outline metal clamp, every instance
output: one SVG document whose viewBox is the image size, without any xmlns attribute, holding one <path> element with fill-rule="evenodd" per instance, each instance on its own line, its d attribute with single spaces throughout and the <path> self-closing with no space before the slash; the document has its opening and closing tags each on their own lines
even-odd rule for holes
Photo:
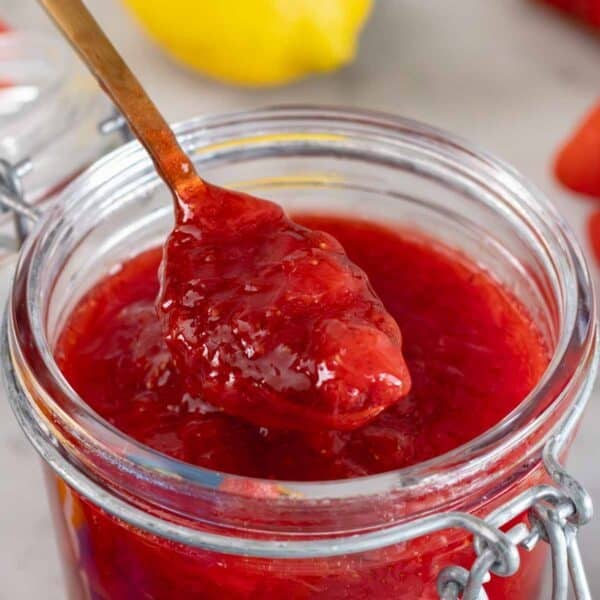
<svg viewBox="0 0 600 600">
<path fill-rule="evenodd" d="M 32 170 L 33 164 L 29 157 L 14 163 L 0 157 L 0 214 L 8 212 L 13 213 L 14 233 L 16 244 L 16 250 L 20 247 L 29 231 L 31 223 L 36 221 L 42 213 L 26 201 L 23 189 L 22 178 Z M 112 113 L 105 119 L 98 123 L 97 129 L 100 135 L 107 136 L 116 132 L 124 143 L 134 138 L 124 118 L 117 109 L 113 108 Z"/>
<path fill-rule="evenodd" d="M 526 490 L 482 520 L 488 526 L 494 527 L 511 543 L 507 546 L 474 535 L 474 545 L 476 558 L 470 570 L 456 566 L 449 566 L 440 572 L 437 583 L 438 593 L 442 600 L 488 600 L 484 585 L 492 575 L 504 577 L 514 574 L 519 569 L 519 561 L 514 563 L 515 554 L 521 550 L 530 551 L 540 543 L 549 544 L 552 563 L 552 600 L 567 600 L 570 587 L 576 600 L 591 600 L 592 596 L 583 564 L 577 538 L 578 530 L 592 519 L 593 513 L 592 499 L 586 489 L 566 471 L 559 458 L 572 430 L 580 415 L 582 407 L 577 407 L 565 421 L 560 431 L 547 441 L 543 453 L 543 464 L 554 485 L 540 485 Z M 504 533 L 502 527 L 521 514 L 527 514 L 529 524 L 519 523 Z"/>
<path fill-rule="evenodd" d="M 134 139 L 134 137 L 128 125 L 126 120 L 116 107 L 113 107 L 112 114 L 98 124 L 98 132 L 102 135 L 110 135 L 116 132 L 122 137 L 124 144 Z"/>
<path fill-rule="evenodd" d="M 22 182 L 22 177 L 31 171 L 32 167 L 31 161 L 27 158 L 14 164 L 4 159 L 0 159 L 0 212 L 12 211 L 13 215 L 16 241 L 19 248 L 28 232 L 28 224 L 35 221 L 39 216 L 39 210 L 29 205 L 24 198 Z"/>
</svg>

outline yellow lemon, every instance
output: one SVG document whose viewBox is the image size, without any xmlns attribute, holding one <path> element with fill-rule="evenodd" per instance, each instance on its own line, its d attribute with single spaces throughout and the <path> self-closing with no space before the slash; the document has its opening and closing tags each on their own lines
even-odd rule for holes
<svg viewBox="0 0 600 600">
<path fill-rule="evenodd" d="M 357 37 L 371 7 L 372 0 L 124 0 L 155 39 L 180 61 L 220 80 L 247 85 L 273 85 L 287 82 L 312 72 L 330 71 L 352 60 L 356 50 Z"/>
</svg>

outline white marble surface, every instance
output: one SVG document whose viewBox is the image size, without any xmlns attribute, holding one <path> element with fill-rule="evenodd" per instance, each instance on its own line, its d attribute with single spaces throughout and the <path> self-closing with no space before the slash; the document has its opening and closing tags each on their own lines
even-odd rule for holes
<svg viewBox="0 0 600 600">
<path fill-rule="evenodd" d="M 463 0 L 459 2 L 407 0 L 380 0 L 362 39 L 361 52 L 354 65 L 330 76 L 310 79 L 279 90 L 241 90 L 212 83 L 173 64 L 142 35 L 116 0 L 87 0 L 89 4 L 170 119 L 286 102 L 339 104 L 380 109 L 420 119 L 462 134 L 512 163 L 549 194 L 583 239 L 583 223 L 591 204 L 572 198 L 554 184 L 548 170 L 551 154 L 584 110 L 600 96 L 600 39 L 557 18 L 553 14 L 526 0 Z M 0 400 L 0 600 L 28 599 L 61 600 L 64 594 L 36 456 L 16 426 L 5 402 Z M 595 456 L 599 450 L 600 426 L 600 395 L 594 393 L 571 458 L 572 470 L 585 482 L 600 506 L 600 475 Z M 600 517 L 582 532 L 582 544 L 594 596 L 600 595 Z M 0 17 L 21 24 L 46 27 L 45 18 L 32 0 L 0 0 Z M 0 290 L 5 291 L 9 274 L 0 271 Z"/>
</svg>

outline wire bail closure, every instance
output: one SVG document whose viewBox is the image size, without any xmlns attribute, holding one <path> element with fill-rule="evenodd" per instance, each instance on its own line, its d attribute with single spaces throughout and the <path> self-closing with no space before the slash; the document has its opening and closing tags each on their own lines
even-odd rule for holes
<svg viewBox="0 0 600 600">
<path fill-rule="evenodd" d="M 12 165 L 7 159 L 0 158 L 0 212 L 12 211 L 17 248 L 20 247 L 28 232 L 28 225 L 38 219 L 40 215 L 39 209 L 32 207 L 25 201 L 23 191 L 22 178 L 33 169 L 33 165 L 28 157 Z"/>
<path fill-rule="evenodd" d="M 12 211 L 13 215 L 14 230 L 17 250 L 20 248 L 30 229 L 31 225 L 37 221 L 41 215 L 40 209 L 33 206 L 25 199 L 22 180 L 34 167 L 34 161 L 27 157 L 19 161 L 12 163 L 4 158 L 0 158 L 0 214 Z M 124 144 L 134 138 L 124 118 L 117 109 L 113 108 L 111 115 L 98 124 L 97 129 L 99 134 L 105 136 L 118 132 Z"/>
<path fill-rule="evenodd" d="M 440 572 L 437 583 L 438 594 L 441 600 L 490 600 L 484 588 L 491 574 L 504 577 L 514 574 L 519 569 L 518 550 L 531 551 L 542 541 L 550 546 L 552 566 L 552 591 L 551 600 L 568 600 L 570 588 L 576 600 L 593 600 L 577 540 L 578 530 L 593 518 L 593 508 L 591 496 L 581 484 L 569 474 L 560 461 L 560 456 L 583 411 L 584 403 L 578 403 L 562 424 L 560 430 L 547 441 L 543 450 L 543 464 L 554 485 L 543 484 L 528 489 L 480 521 L 487 527 L 496 528 L 509 543 L 505 545 L 474 535 L 474 548 L 477 556 L 470 570 L 457 566 L 449 566 Z M 522 513 L 527 513 L 529 524 L 520 523 L 504 533 L 501 528 Z M 517 552 L 516 565 L 513 559 Z"/>
</svg>

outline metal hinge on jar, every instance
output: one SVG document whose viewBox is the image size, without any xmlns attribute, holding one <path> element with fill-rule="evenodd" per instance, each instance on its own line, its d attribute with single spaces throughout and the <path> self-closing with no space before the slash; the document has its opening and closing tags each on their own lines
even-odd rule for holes
<svg viewBox="0 0 600 600">
<path fill-rule="evenodd" d="M 25 159 L 13 165 L 5 159 L 0 159 L 0 212 L 13 212 L 14 229 L 17 248 L 19 247 L 27 234 L 27 223 L 36 220 L 39 215 L 38 210 L 27 203 L 24 198 L 21 178 L 25 175 L 32 169 L 32 164 L 29 159 Z"/>
<path fill-rule="evenodd" d="M 590 521 L 593 515 L 593 507 L 590 495 L 581 484 L 566 471 L 560 461 L 560 456 L 582 412 L 583 406 L 576 408 L 563 425 L 560 431 L 547 441 L 543 453 L 543 464 L 554 485 L 540 485 L 525 491 L 483 519 L 479 519 L 467 528 L 474 534 L 474 548 L 477 556 L 470 570 L 457 566 L 451 566 L 442 570 L 438 578 L 438 592 L 441 600 L 488 600 L 485 585 L 491 574 L 506 577 L 513 575 L 519 569 L 519 550 L 531 551 L 539 543 L 549 544 L 552 562 L 552 600 L 568 600 L 570 588 L 576 600 L 591 600 L 592 596 L 583 564 L 577 538 L 578 529 Z M 522 522 L 505 532 L 501 528 L 524 512 L 528 514 L 529 526 Z"/>
<path fill-rule="evenodd" d="M 12 163 L 0 157 L 0 214 L 8 212 L 13 213 L 14 237 L 12 247 L 8 250 L 14 250 L 19 248 L 29 231 L 29 227 L 40 215 L 39 209 L 33 206 L 26 201 L 23 189 L 22 179 L 35 167 L 32 160 L 28 158 Z M 130 141 L 133 137 L 125 120 L 115 108 L 113 113 L 98 124 L 98 132 L 102 135 L 108 135 L 118 132 L 124 142 Z M 2 239 L 0 239 L 0 247 L 5 246 Z"/>
</svg>

